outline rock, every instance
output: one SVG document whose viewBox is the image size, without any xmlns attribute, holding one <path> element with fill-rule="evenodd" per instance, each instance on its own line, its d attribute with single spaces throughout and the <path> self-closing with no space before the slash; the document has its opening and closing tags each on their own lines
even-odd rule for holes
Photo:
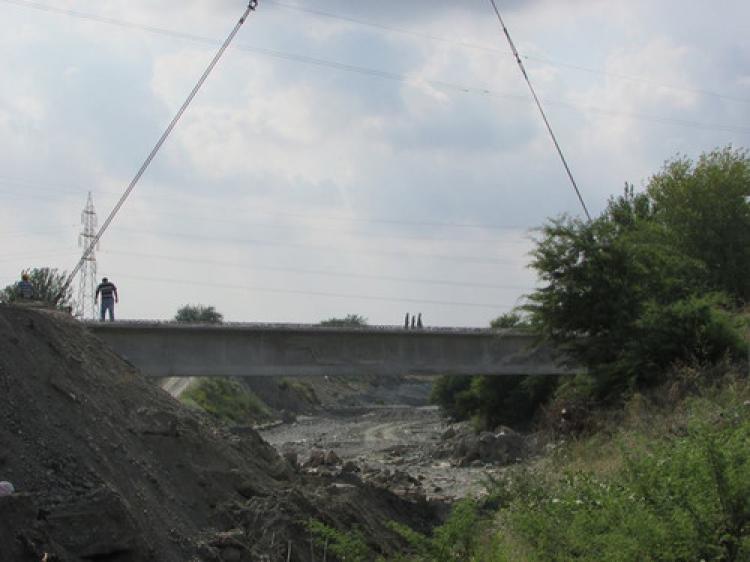
<svg viewBox="0 0 750 562">
<path fill-rule="evenodd" d="M 457 430 L 453 427 L 449 427 L 441 436 L 441 440 L 445 441 L 454 438 L 457 434 Z"/>
<path fill-rule="evenodd" d="M 11 495 L 15 493 L 15 489 L 12 483 L 5 481 L 0 481 L 0 497 L 7 496 Z"/>
<path fill-rule="evenodd" d="M 231 547 L 226 547 L 221 550 L 221 560 L 225 562 L 239 562 L 242 558 L 242 551 L 234 546 L 229 546 Z"/>
<path fill-rule="evenodd" d="M 445 440 L 438 448 L 434 455 L 435 458 L 450 458 L 459 466 L 482 466 L 488 463 L 503 465 L 514 463 L 519 459 L 526 457 L 528 448 L 524 437 L 520 434 L 507 427 L 500 426 L 493 432 L 485 431 L 478 435 L 468 428 L 455 432 L 453 436 Z"/>
<path fill-rule="evenodd" d="M 333 450 L 329 450 L 325 456 L 325 464 L 329 466 L 340 465 L 342 462 L 340 458 Z"/>
<path fill-rule="evenodd" d="M 291 424 L 297 421 L 296 415 L 292 412 L 287 410 L 281 410 L 280 414 L 279 414 L 282 422 L 287 424 Z"/>
<path fill-rule="evenodd" d="M 238 493 L 247 499 L 260 495 L 260 492 L 252 482 L 247 479 L 239 484 L 236 488 Z"/>
<path fill-rule="evenodd" d="M 360 468 L 352 461 L 348 461 L 343 465 L 342 470 L 342 472 L 347 473 L 351 473 L 360 472 Z"/>
<path fill-rule="evenodd" d="M 101 487 L 95 491 L 65 502 L 52 509 L 47 519 L 53 536 L 68 550 L 80 558 L 91 559 L 103 559 L 116 555 L 126 556 L 146 552 L 149 548 L 143 541 L 135 520 L 125 501 L 113 488 Z"/>
<path fill-rule="evenodd" d="M 283 458 L 296 470 L 298 467 L 298 453 L 292 450 L 288 450 L 283 452 Z"/>
<path fill-rule="evenodd" d="M 308 459 L 303 465 L 304 468 L 316 468 L 321 466 L 325 464 L 325 458 L 326 456 L 323 450 L 315 449 L 310 452 L 310 455 Z"/>
<path fill-rule="evenodd" d="M 219 560 L 219 551 L 215 548 L 206 544 L 201 544 L 198 548 L 197 553 L 200 559 L 204 562 L 214 562 Z"/>
</svg>

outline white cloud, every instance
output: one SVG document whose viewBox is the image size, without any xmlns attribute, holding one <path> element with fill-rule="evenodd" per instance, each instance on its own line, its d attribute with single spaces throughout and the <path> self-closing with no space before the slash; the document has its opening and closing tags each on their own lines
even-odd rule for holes
<svg viewBox="0 0 750 562">
<path fill-rule="evenodd" d="M 578 203 L 486 3 L 425 2 L 353 3 L 331 0 L 299 5 L 412 30 L 417 34 L 400 33 L 262 3 L 225 56 L 103 240 L 100 271 L 120 280 L 123 316 L 168 317 L 184 302 L 212 303 L 230 319 L 310 321 L 348 313 L 363 314 L 375 322 L 399 322 L 405 311 L 422 311 L 429 323 L 481 325 L 513 304 L 533 283 L 533 273 L 525 269 L 527 245 L 518 240 L 525 229 L 560 211 L 578 212 Z M 214 45 L 128 27 L 126 21 L 222 40 L 245 3 L 196 1 L 174 2 L 68 0 L 54 6 L 115 19 L 120 26 L 0 4 L 0 140 L 5 148 L 0 156 L 0 232 L 6 246 L 19 243 L 11 234 L 30 229 L 58 228 L 57 234 L 29 233 L 22 245 L 35 256 L 70 247 L 67 255 L 38 258 L 69 270 L 75 250 L 75 223 L 90 188 L 103 219 L 213 55 Z M 750 97 L 746 68 L 750 49 L 737 27 L 749 8 L 733 0 L 720 14 L 712 7 L 680 3 L 547 1 L 506 3 L 503 13 L 521 51 L 536 58 L 525 61 L 590 207 L 595 211 L 628 180 L 638 183 L 678 150 L 693 155 L 721 144 L 747 144 L 747 134 L 649 120 L 649 116 L 698 123 L 750 126 L 749 106 L 729 99 Z M 11 279 L 28 263 L 8 249 L 0 259 L 0 279 Z M 402 299 L 451 302 L 497 303 L 497 308 L 408 303 Z M 428 280 L 503 285 L 497 288 L 431 284 Z M 540 58 L 604 71 L 600 73 L 540 62 Z M 519 226 L 520 232 L 468 225 Z M 725 98 L 700 94 L 695 89 L 729 93 Z M 359 72 L 335 69 L 336 63 L 359 67 Z M 705 19 L 705 33 L 688 33 Z M 625 81 L 616 75 L 634 75 L 643 81 Z M 418 279 L 409 284 L 384 277 Z M 363 295 L 363 299 L 320 294 Z"/>
</svg>

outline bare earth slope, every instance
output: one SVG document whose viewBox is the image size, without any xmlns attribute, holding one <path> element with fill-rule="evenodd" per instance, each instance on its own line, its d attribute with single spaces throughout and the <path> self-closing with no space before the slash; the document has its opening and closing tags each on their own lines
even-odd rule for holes
<svg viewBox="0 0 750 562">
<path fill-rule="evenodd" d="M 175 561 L 198 560 L 254 560 L 265 554 L 275 559 L 286 555 L 292 540 L 292 560 L 310 560 L 310 548 L 302 526 L 311 516 L 343 529 L 355 525 L 372 530 L 372 546 L 384 553 L 398 546 L 398 541 L 384 526 L 387 519 L 426 526 L 428 510 L 355 482 L 348 484 L 300 477 L 254 431 L 238 436 L 227 436 L 208 421 L 181 406 L 166 393 L 143 379 L 141 375 L 68 317 L 54 312 L 0 306 L 0 479 L 12 482 L 18 493 L 0 499 L 0 561 L 38 561 L 47 552 L 50 560 Z"/>
</svg>

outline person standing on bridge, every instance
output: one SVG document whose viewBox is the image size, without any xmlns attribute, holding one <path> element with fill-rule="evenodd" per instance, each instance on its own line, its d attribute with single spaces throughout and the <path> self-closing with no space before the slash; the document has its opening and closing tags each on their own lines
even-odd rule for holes
<svg viewBox="0 0 750 562">
<path fill-rule="evenodd" d="M 30 281 L 30 277 L 28 273 L 24 272 L 22 275 L 22 279 L 17 283 L 16 288 L 16 294 L 20 299 L 25 300 L 32 300 L 34 297 L 34 287 Z"/>
<path fill-rule="evenodd" d="M 110 322 L 115 320 L 114 311 L 114 305 L 119 302 L 118 294 L 116 286 L 105 277 L 104 277 L 96 289 L 95 300 L 95 305 L 98 301 L 98 298 L 101 292 L 101 305 L 100 320 L 105 322 L 106 312 L 109 311 Z"/>
</svg>

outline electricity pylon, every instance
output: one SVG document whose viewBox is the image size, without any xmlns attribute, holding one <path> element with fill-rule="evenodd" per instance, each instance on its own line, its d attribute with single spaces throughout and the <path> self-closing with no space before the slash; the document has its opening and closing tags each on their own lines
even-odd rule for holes
<svg viewBox="0 0 750 562">
<path fill-rule="evenodd" d="M 80 271 L 76 316 L 82 319 L 96 319 L 96 308 L 94 302 L 94 296 L 96 287 L 97 267 L 95 250 L 99 249 L 98 242 L 96 248 L 87 255 Z M 98 223 L 91 192 L 89 192 L 87 202 L 81 216 L 82 231 L 79 236 L 79 247 L 88 248 L 96 236 Z"/>
</svg>

